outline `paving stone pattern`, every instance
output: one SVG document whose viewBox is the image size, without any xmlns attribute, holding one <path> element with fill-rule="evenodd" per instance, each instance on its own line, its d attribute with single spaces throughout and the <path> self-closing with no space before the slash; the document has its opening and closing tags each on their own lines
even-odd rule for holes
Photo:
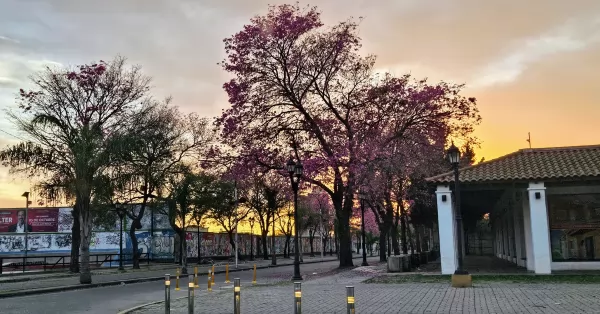
<svg viewBox="0 0 600 314">
<path fill-rule="evenodd" d="M 567 313 L 600 313 L 600 285 L 566 284 L 528 284 L 494 283 L 477 284 L 474 288 L 462 289 L 451 288 L 447 283 L 368 284 L 360 283 L 371 276 L 357 268 L 358 271 L 350 271 L 328 277 L 305 281 L 302 286 L 302 305 L 303 313 L 346 313 L 345 294 L 345 285 L 355 286 L 356 304 L 356 314 L 371 313 L 377 314 L 392 313 L 552 313 L 560 314 Z M 291 283 L 272 286 L 252 287 L 242 287 L 242 314 L 278 314 L 293 313 L 293 287 Z M 195 313 L 233 313 L 233 290 L 222 290 L 209 293 L 199 292 L 196 298 Z M 187 313 L 187 298 L 173 302 L 172 313 Z M 163 303 L 134 312 L 138 314 L 164 313 Z"/>
</svg>

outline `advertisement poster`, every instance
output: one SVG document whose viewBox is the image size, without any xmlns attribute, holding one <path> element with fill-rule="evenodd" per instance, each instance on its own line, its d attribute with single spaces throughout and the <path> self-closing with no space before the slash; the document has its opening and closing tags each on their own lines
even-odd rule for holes
<svg viewBox="0 0 600 314">
<path fill-rule="evenodd" d="M 27 219 L 25 219 L 26 212 L 25 209 L 11 210 L 0 210 L 0 232 L 7 233 L 43 232 L 58 232 L 58 208 L 32 208 L 27 210 Z"/>
</svg>

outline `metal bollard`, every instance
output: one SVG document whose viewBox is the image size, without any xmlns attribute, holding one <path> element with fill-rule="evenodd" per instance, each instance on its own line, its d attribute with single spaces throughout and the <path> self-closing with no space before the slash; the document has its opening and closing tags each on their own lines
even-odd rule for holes
<svg viewBox="0 0 600 314">
<path fill-rule="evenodd" d="M 253 271 L 253 279 L 252 284 L 255 285 L 257 283 L 256 278 L 256 264 L 254 264 Z"/>
<path fill-rule="evenodd" d="M 212 270 L 212 283 L 214 286 L 215 282 L 215 266 L 213 263 Z"/>
<path fill-rule="evenodd" d="M 301 314 L 301 283 L 299 282 L 295 282 L 294 285 L 294 296 L 295 300 L 294 305 L 294 314 Z"/>
<path fill-rule="evenodd" d="M 348 286 L 346 287 L 347 297 L 347 314 L 355 314 L 355 306 L 354 287 L 352 286 Z"/>
<path fill-rule="evenodd" d="M 166 274 L 165 277 L 165 314 L 170 314 L 170 274 Z"/>
<path fill-rule="evenodd" d="M 189 275 L 188 278 L 188 314 L 194 314 L 194 284 L 193 279 L 194 279 L 193 275 Z"/>
<path fill-rule="evenodd" d="M 178 291 L 180 290 L 179 281 L 180 270 L 178 267 L 176 270 L 176 285 L 175 290 Z"/>
<path fill-rule="evenodd" d="M 240 308 L 241 301 L 240 290 L 241 289 L 240 284 L 240 280 L 239 278 L 235 278 L 234 281 L 234 314 L 239 314 L 241 313 Z"/>
<path fill-rule="evenodd" d="M 196 267 L 198 266 L 194 267 L 194 288 L 199 288 L 198 281 L 198 267 Z"/>
<path fill-rule="evenodd" d="M 226 270 L 225 268 L 226 272 L 225 283 L 230 283 L 229 276 L 229 268 L 227 263 L 226 266 Z"/>
<path fill-rule="evenodd" d="M 212 291 L 211 282 L 212 282 L 211 275 L 211 271 L 209 268 L 208 272 L 207 283 L 207 291 Z"/>
</svg>

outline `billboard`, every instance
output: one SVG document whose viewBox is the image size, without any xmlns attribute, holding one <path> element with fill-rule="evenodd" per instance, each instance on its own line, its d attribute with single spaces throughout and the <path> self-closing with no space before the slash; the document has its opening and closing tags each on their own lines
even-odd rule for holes
<svg viewBox="0 0 600 314">
<path fill-rule="evenodd" d="M 27 219 L 25 219 L 26 209 L 10 210 L 0 210 L 0 232 L 9 233 L 41 232 L 58 232 L 58 216 L 59 212 L 58 208 L 31 208 L 27 210 Z"/>
</svg>

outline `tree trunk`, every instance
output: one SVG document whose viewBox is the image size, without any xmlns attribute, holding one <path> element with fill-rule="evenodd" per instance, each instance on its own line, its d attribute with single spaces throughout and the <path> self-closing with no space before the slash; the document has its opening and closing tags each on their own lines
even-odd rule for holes
<svg viewBox="0 0 600 314">
<path fill-rule="evenodd" d="M 349 222 L 352 203 L 348 200 L 346 200 L 346 204 L 344 204 L 346 208 L 338 213 L 338 233 L 337 231 L 339 242 L 339 253 L 340 267 L 351 267 L 353 266 L 351 238 L 351 234 L 349 226 Z"/>
<path fill-rule="evenodd" d="M 387 260 L 386 251 L 387 243 L 387 231 L 386 233 L 387 228 L 383 225 L 379 225 L 380 232 L 379 243 L 379 248 L 380 262 L 386 262 Z"/>
<path fill-rule="evenodd" d="M 135 233 L 136 229 L 141 229 L 142 225 L 141 226 L 141 221 L 145 211 L 147 199 L 147 197 L 144 197 L 139 211 L 137 215 L 135 215 L 135 211 L 132 213 L 135 218 L 132 220 L 129 233 L 132 244 L 132 249 L 133 269 L 140 269 L 140 265 L 139 261 L 140 255 L 138 251 L 139 250 L 139 246 L 137 241 L 137 237 Z"/>
<path fill-rule="evenodd" d="M 80 216 L 80 206 L 76 203 L 73 208 L 72 212 L 73 222 L 71 233 L 71 257 L 69 269 L 71 273 L 77 273 L 80 271 L 79 266 L 79 256 L 81 241 L 81 232 L 79 216 Z"/>
<path fill-rule="evenodd" d="M 138 254 L 139 245 L 138 244 L 137 238 L 135 233 L 135 229 L 134 224 L 135 226 L 135 220 L 132 220 L 131 226 L 130 227 L 129 234 L 131 241 L 132 247 L 132 251 L 133 269 L 140 269 Z"/>
<path fill-rule="evenodd" d="M 285 241 L 283 255 L 284 258 L 288 258 L 289 254 L 289 250 L 290 236 L 289 238 L 286 234 L 285 239 Z"/>
<path fill-rule="evenodd" d="M 314 239 L 314 233 L 311 234 L 309 230 L 309 236 L 310 252 L 310 256 L 312 257 L 316 256 L 314 254 L 314 247 L 313 243 Z"/>
<path fill-rule="evenodd" d="M 228 232 L 229 241 L 232 248 L 231 254 L 232 252 L 233 256 L 234 257 L 235 257 L 235 253 L 237 249 L 236 245 L 235 244 L 234 238 L 233 231 L 232 232 Z"/>
<path fill-rule="evenodd" d="M 416 237 L 415 237 L 417 252 L 420 253 L 422 252 L 421 239 L 421 229 L 419 226 L 415 226 L 415 231 Z"/>
<path fill-rule="evenodd" d="M 79 218 L 80 218 L 81 233 L 80 254 L 80 284 L 92 284 L 92 279 L 90 265 L 90 246 L 93 224 L 92 226 L 93 219 L 92 214 L 90 208 L 90 201 L 89 197 L 82 197 L 81 205 L 80 209 L 81 209 Z"/>
<path fill-rule="evenodd" d="M 402 245 L 402 250 L 404 254 L 408 254 L 407 241 L 407 229 L 406 218 L 407 220 L 406 214 L 404 208 L 404 206 L 400 206 L 401 215 L 400 216 L 401 229 Z M 394 246 L 394 251 L 396 251 L 396 249 Z"/>
<path fill-rule="evenodd" d="M 395 256 L 400 255 L 400 246 L 398 236 L 397 228 L 396 226 L 392 226 L 391 230 L 391 234 L 392 244 L 393 253 Z M 403 246 L 404 248 L 405 244 L 403 241 Z"/>
<path fill-rule="evenodd" d="M 182 267 L 181 270 L 181 274 L 188 274 L 187 267 L 187 250 L 186 233 L 184 229 L 182 228 L 180 233 L 180 237 L 181 253 L 180 251 L 181 259 L 181 263 Z"/>
<path fill-rule="evenodd" d="M 263 231 L 261 235 L 261 238 L 263 253 L 264 260 L 269 260 L 267 245 L 267 231 Z"/>
</svg>

